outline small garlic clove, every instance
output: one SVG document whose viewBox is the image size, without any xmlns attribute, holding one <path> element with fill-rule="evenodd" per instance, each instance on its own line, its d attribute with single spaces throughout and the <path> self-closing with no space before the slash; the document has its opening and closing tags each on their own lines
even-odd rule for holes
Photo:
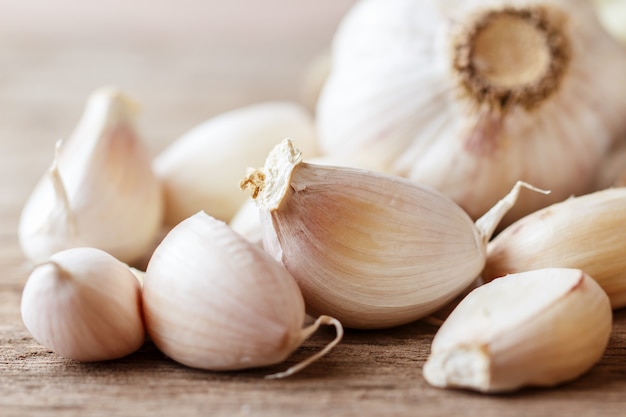
<svg viewBox="0 0 626 417">
<path fill-rule="evenodd" d="M 191 367 L 217 371 L 244 369 L 266 366 L 281 362 L 306 340 L 322 324 L 334 325 L 337 330 L 337 338 L 316 355 L 282 373 L 269 376 L 276 378 L 290 375 L 328 352 L 341 338 L 343 330 L 339 322 L 327 316 L 319 317 L 312 325 L 303 329 L 305 318 L 304 303 L 298 286 L 287 270 L 261 249 L 246 240 L 225 224 L 200 211 L 174 227 L 155 251 L 146 271 L 142 296 L 146 326 L 151 339 L 160 350 L 174 360 Z"/>
<path fill-rule="evenodd" d="M 58 142 L 54 161 L 31 194 L 22 211 L 19 226 L 20 245 L 28 258 L 36 262 L 44 261 L 58 251 L 74 247 L 88 246 L 99 248 L 106 251 L 122 261 L 130 263 L 142 256 L 149 250 L 160 228 L 163 209 L 160 186 L 151 170 L 151 161 L 147 150 L 136 132 L 135 123 L 136 104 L 124 94 L 115 88 L 100 88 L 90 96 L 80 122 L 68 140 Z"/>
<path fill-rule="evenodd" d="M 455 309 L 441 327 L 432 342 L 431 353 L 423 369 L 425 380 L 437 387 L 464 388 L 489 393 L 513 391 L 525 386 L 552 386 L 569 381 L 583 374 L 599 361 L 608 343 L 612 325 L 612 314 L 608 298 L 595 281 L 582 271 L 574 269 L 552 268 L 531 271 L 499 278 L 472 291 Z"/>
<path fill-rule="evenodd" d="M 265 156 L 274 145 L 284 138 L 292 136 L 301 137 L 303 147 L 313 155 L 317 153 L 317 142 L 311 115 L 305 108 L 297 104 L 288 102 L 267 102 L 246 107 L 221 114 L 197 126 L 178 139 L 158 155 L 153 165 L 164 186 L 166 211 L 165 222 L 172 226 L 201 210 L 224 221 L 229 221 L 247 197 L 236 188 L 242 172 L 249 166 L 261 165 Z"/>
<path fill-rule="evenodd" d="M 596 280 L 607 293 L 614 309 L 626 306 L 626 259 L 623 239 L 626 234 L 626 187 L 608 189 L 579 197 L 571 198 L 538 211 L 519 220 L 504 230 L 488 244 L 486 265 L 482 276 L 487 281 L 506 274 L 548 267 L 565 267 L 582 269 Z"/>
<path fill-rule="evenodd" d="M 484 265 L 486 244 L 498 222 L 514 202 L 523 184 L 518 184 L 511 193 L 475 224 L 459 206 L 435 190 L 401 178 L 361 170 L 302 163 L 300 152 L 286 139 L 270 153 L 263 169 L 251 171 L 241 186 L 251 188 L 260 210 L 265 249 L 284 264 L 300 285 L 309 311 L 313 314 L 327 314 L 340 320 L 344 326 L 355 328 L 379 328 L 395 326 L 422 318 L 442 307 L 465 289 L 480 273 Z"/>
<path fill-rule="evenodd" d="M 107 253 L 95 248 L 73 248 L 55 254 L 34 268 L 24 288 L 21 300 L 21 313 L 24 324 L 33 337 L 43 346 L 66 358 L 86 362 L 117 359 L 132 353 L 141 347 L 145 339 L 145 332 L 142 318 L 140 284 L 128 267 Z"/>
</svg>

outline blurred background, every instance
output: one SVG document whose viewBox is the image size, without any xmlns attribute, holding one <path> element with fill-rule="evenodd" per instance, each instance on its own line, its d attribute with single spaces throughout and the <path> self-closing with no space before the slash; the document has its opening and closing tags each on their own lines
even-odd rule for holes
<svg viewBox="0 0 626 417">
<path fill-rule="evenodd" d="M 139 128 L 152 152 L 156 153 L 195 125 L 221 112 L 253 103 L 271 100 L 301 100 L 302 83 L 308 67 L 329 45 L 339 20 L 356 0 L 327 0 L 305 1 L 281 0 L 133 0 L 86 1 L 82 0 L 0 0 L 0 245 L 0 261 L 5 268 L 15 268 L 22 257 L 17 246 L 17 220 L 23 203 L 39 178 L 52 160 L 55 140 L 69 136 L 78 121 L 87 97 L 93 90 L 103 85 L 118 85 L 142 104 Z M 5 271 L 4 278 L 10 281 L 24 275 Z"/>
</svg>

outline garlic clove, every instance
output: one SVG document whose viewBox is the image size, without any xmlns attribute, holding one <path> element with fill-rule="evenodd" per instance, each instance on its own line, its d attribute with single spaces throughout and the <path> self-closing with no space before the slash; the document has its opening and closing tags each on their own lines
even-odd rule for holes
<svg viewBox="0 0 626 417">
<path fill-rule="evenodd" d="M 325 316 L 319 317 L 310 327 L 302 328 L 305 320 L 304 303 L 298 286 L 287 270 L 261 249 L 246 240 L 225 224 L 200 211 L 174 227 L 155 251 L 145 274 L 143 290 L 143 303 L 146 326 L 151 339 L 160 350 L 175 361 L 191 367 L 217 371 L 244 369 L 266 366 L 281 362 L 306 340 L 322 324 L 334 325 L 337 330 L 337 338 L 319 353 L 283 373 L 269 376 L 273 378 L 288 376 L 325 354 L 341 340 L 343 330 L 339 321 Z"/>
<path fill-rule="evenodd" d="M 302 163 L 300 153 L 288 138 L 272 150 L 263 169 L 251 171 L 241 186 L 251 188 L 260 209 L 264 248 L 284 264 L 300 285 L 309 311 L 314 315 L 325 314 L 335 317 L 347 328 L 381 328 L 399 325 L 424 317 L 442 307 L 465 289 L 480 273 L 484 265 L 486 244 L 497 224 L 516 199 L 523 184 L 518 184 L 511 193 L 475 224 L 459 206 L 435 190 L 401 178 L 361 170 Z"/>
<path fill-rule="evenodd" d="M 593 279 L 578 269 L 552 268 L 530 271 L 499 278 L 472 291 L 456 308 L 440 328 L 432 342 L 430 355 L 423 369 L 425 379 L 436 387 L 464 388 L 489 393 L 513 391 L 525 386 L 553 386 L 579 377 L 599 361 L 608 343 L 612 325 L 612 313 L 607 296 Z"/>
<path fill-rule="evenodd" d="M 49 260 L 37 265 L 30 275 L 24 288 L 21 300 L 21 313 L 24 324 L 33 337 L 42 345 L 63 357 L 84 362 L 110 360 L 120 358 L 138 350 L 146 339 L 141 310 L 141 292 L 139 282 L 127 266 L 107 253 L 95 248 L 73 248 L 53 254 Z"/>
<path fill-rule="evenodd" d="M 292 136 L 302 137 L 302 146 L 313 155 L 317 153 L 317 141 L 311 116 L 305 108 L 297 104 L 288 102 L 267 102 L 246 107 L 221 114 L 197 126 L 178 139 L 158 155 L 154 162 L 154 168 L 164 185 L 166 210 L 165 220 L 168 225 L 172 226 L 201 210 L 205 211 L 215 217 L 225 221 L 229 221 L 247 197 L 236 188 L 242 172 L 249 166 L 261 165 L 265 156 L 273 146 L 285 137 Z"/>
<path fill-rule="evenodd" d="M 136 104 L 124 94 L 115 88 L 100 88 L 89 97 L 86 108 L 79 123 L 69 139 L 57 142 L 55 160 L 32 192 L 22 211 L 19 226 L 20 244 L 25 255 L 35 262 L 44 261 L 58 251 L 74 247 L 89 246 L 104 250 L 121 260 L 130 263 L 142 256 L 151 246 L 160 228 L 163 211 L 160 186 L 152 172 L 150 157 L 135 128 Z"/>
<path fill-rule="evenodd" d="M 579 197 L 571 198 L 538 211 L 519 220 L 504 230 L 489 243 L 487 249 L 487 258 L 483 276 L 486 282 L 506 274 L 548 267 L 565 267 L 582 269 L 596 280 L 607 293 L 614 309 L 626 306 L 626 259 L 623 239 L 626 233 L 626 187 L 608 189 Z"/>
<path fill-rule="evenodd" d="M 454 200 L 475 219 L 484 213 L 519 180 L 553 191 L 550 197 L 530 195 L 514 207 L 500 225 L 506 225 L 526 214 L 568 197 L 594 191 L 594 176 L 614 142 L 626 134 L 626 91 L 621 81 L 626 70 L 626 50 L 602 29 L 587 1 L 545 1 L 512 3 L 507 1 L 458 0 L 447 2 L 416 2 L 412 0 L 372 0 L 358 2 L 342 21 L 333 41 L 331 70 L 318 101 L 316 123 L 322 152 L 354 158 L 364 168 L 400 175 L 435 188 Z"/>
</svg>

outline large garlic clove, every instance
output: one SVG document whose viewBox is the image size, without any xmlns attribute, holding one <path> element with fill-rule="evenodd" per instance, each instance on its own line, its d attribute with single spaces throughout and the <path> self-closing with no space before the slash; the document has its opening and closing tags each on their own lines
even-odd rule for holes
<svg viewBox="0 0 626 417">
<path fill-rule="evenodd" d="M 430 384 L 440 387 L 465 388 L 485 392 L 499 392 L 512 391 L 525 386 L 553 386 L 576 378 L 588 371 L 601 357 L 608 343 L 612 325 L 612 314 L 608 298 L 596 282 L 581 270 L 560 268 L 529 271 L 497 279 L 474 290 L 457 307 L 440 328 L 432 342 L 430 355 L 423 369 L 424 376 Z"/>
<path fill-rule="evenodd" d="M 85 362 L 117 359 L 132 353 L 141 347 L 145 339 L 145 333 L 141 310 L 141 292 L 139 282 L 127 266 L 105 252 L 94 248 L 73 248 L 52 255 L 49 260 L 35 267 L 24 288 L 21 301 L 21 313 L 24 324 L 33 337 L 43 346 L 64 357 Z"/>
<path fill-rule="evenodd" d="M 244 369 L 271 365 L 281 362 L 290 354 L 322 324 L 333 324 L 338 330 L 337 338 L 323 350 L 306 361 L 275 377 L 286 376 L 300 369 L 327 352 L 342 338 L 342 326 L 334 319 L 322 315 L 313 325 L 302 329 L 305 320 L 304 303 L 299 288 L 287 270 L 261 249 L 244 239 L 224 223 L 200 212 L 183 221 L 171 230 L 154 253 L 144 277 L 143 302 L 146 325 L 149 335 L 158 348 L 171 358 L 187 366 L 217 371 Z"/>
<path fill-rule="evenodd" d="M 483 277 L 487 281 L 506 274 L 548 267 L 565 267 L 582 269 L 596 280 L 608 295 L 614 308 L 626 307 L 626 252 L 624 241 L 626 234 L 626 187 L 608 189 L 579 197 L 571 198 L 538 211 L 521 219 L 504 230 L 489 243 L 487 249 L 487 259 Z"/>
<path fill-rule="evenodd" d="M 68 248 L 86 246 L 96 247 L 106 251 L 124 262 L 131 262 L 142 256 L 150 249 L 161 225 L 163 208 L 160 186 L 152 172 L 148 151 L 138 136 L 135 126 L 136 104 L 116 88 L 100 88 L 89 97 L 84 114 L 70 138 L 57 144 L 57 151 L 52 165 L 39 182 L 23 208 L 19 225 L 20 244 L 26 256 L 35 261 L 43 261 L 56 252 Z"/>
<path fill-rule="evenodd" d="M 484 265 L 486 244 L 498 222 L 517 197 L 521 184 L 517 185 L 509 196 L 475 224 L 463 210 L 449 199 L 433 189 L 413 183 L 405 179 L 361 170 L 304 163 L 290 140 L 285 140 L 269 154 L 264 169 L 252 171 L 241 185 L 253 188 L 253 196 L 259 204 L 265 249 L 284 264 L 300 285 L 309 311 L 314 314 L 327 314 L 337 318 L 345 326 L 355 328 L 380 328 L 400 325 L 426 316 L 444 305 L 460 293 L 478 276 Z"/>
<path fill-rule="evenodd" d="M 311 116 L 305 108 L 294 103 L 286 102 L 269 102 L 250 106 L 224 113 L 197 126 L 178 139 L 158 155 L 154 162 L 154 167 L 164 186 L 166 210 L 165 219 L 166 223 L 172 226 L 201 210 L 221 220 L 228 221 L 247 198 L 237 187 L 241 174 L 247 167 L 260 165 L 273 146 L 286 137 L 301 137 L 303 147 L 312 155 L 317 154 L 317 141 Z"/>
<path fill-rule="evenodd" d="M 626 50 L 603 30 L 595 18 L 590 2 L 559 0 L 509 2 L 505 0 L 457 0 L 442 2 L 403 0 L 369 0 L 358 2 L 342 22 L 333 42 L 331 71 L 318 102 L 316 118 L 321 149 L 326 153 L 353 157 L 365 168 L 396 174 L 432 186 L 452 198 L 474 218 L 479 217 L 519 180 L 553 191 L 551 197 L 529 196 L 513 208 L 502 225 L 551 203 L 595 190 L 594 176 L 613 142 L 626 133 L 626 85 L 622 81 L 626 68 Z"/>
</svg>

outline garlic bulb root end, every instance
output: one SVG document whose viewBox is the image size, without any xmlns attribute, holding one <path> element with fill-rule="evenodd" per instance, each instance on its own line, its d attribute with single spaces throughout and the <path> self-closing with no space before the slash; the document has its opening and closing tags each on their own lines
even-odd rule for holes
<svg viewBox="0 0 626 417">
<path fill-rule="evenodd" d="M 316 319 L 314 323 L 302 330 L 300 344 L 310 337 L 314 332 L 318 330 L 321 325 L 331 325 L 335 327 L 336 331 L 336 338 L 328 344 L 320 351 L 314 355 L 289 368 L 285 371 L 272 374 L 265 376 L 265 379 L 281 379 L 292 375 L 298 372 L 324 356 L 340 342 L 343 336 L 343 327 L 339 321 L 331 316 L 321 315 Z"/>
</svg>

